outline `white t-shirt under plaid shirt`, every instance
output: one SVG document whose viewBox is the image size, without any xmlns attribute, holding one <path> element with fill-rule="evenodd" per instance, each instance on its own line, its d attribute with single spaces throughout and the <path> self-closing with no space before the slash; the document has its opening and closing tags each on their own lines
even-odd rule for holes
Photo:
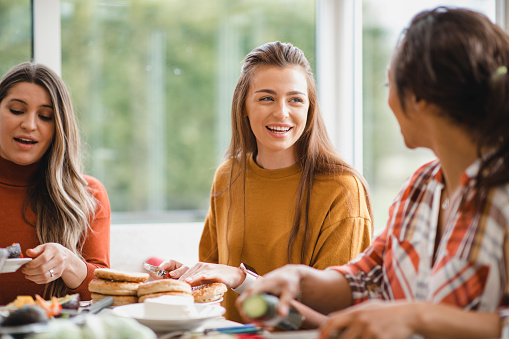
<svg viewBox="0 0 509 339">
<path fill-rule="evenodd" d="M 437 249 L 436 260 L 432 262 L 440 205 L 440 197 L 443 186 L 443 175 L 440 162 L 436 160 L 421 167 L 405 184 L 391 207 L 387 226 L 383 233 L 374 240 L 371 246 L 348 264 L 329 268 L 344 274 L 350 285 L 354 304 L 373 298 L 388 300 L 406 299 L 451 304 L 466 310 L 489 312 L 509 306 L 508 272 L 509 254 L 508 230 L 509 226 L 509 183 L 490 190 L 486 196 L 477 201 L 474 186 L 480 162 L 476 161 L 462 174 L 460 195 L 451 205 L 452 211 L 444 224 L 444 231 Z"/>
</svg>

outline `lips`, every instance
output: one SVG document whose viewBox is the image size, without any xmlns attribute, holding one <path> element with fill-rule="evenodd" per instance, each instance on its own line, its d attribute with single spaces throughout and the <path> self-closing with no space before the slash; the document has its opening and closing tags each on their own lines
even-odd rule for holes
<svg viewBox="0 0 509 339">
<path fill-rule="evenodd" d="M 37 141 L 31 139 L 23 138 L 14 138 L 14 140 L 20 143 L 29 145 L 34 144 L 38 143 L 37 142 Z"/>
<path fill-rule="evenodd" d="M 274 133 L 280 133 L 282 134 L 287 132 L 291 130 L 294 127 L 284 126 L 266 126 L 266 128 L 270 131 Z"/>
</svg>

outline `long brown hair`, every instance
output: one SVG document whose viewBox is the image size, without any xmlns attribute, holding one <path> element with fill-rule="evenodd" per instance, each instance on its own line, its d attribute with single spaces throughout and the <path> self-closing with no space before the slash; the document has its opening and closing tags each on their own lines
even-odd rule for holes
<svg viewBox="0 0 509 339">
<path fill-rule="evenodd" d="M 434 104 L 440 108 L 440 114 L 446 116 L 453 122 L 469 131 L 478 148 L 478 155 L 481 160 L 481 168 L 477 177 L 476 188 L 483 189 L 509 182 L 509 140 L 508 136 L 509 124 L 509 77 L 507 73 L 509 66 L 509 35 L 482 14 L 470 10 L 458 8 L 438 7 L 432 10 L 424 11 L 415 16 L 403 36 L 394 56 L 393 71 L 399 99 L 403 109 L 406 95 L 411 92 L 418 98 Z"/>
<path fill-rule="evenodd" d="M 40 161 L 40 166 L 33 179 L 34 185 L 30 187 L 23 211 L 24 219 L 29 222 L 26 216 L 27 208 L 31 208 L 36 214 L 36 231 L 40 244 L 51 242 L 60 243 L 82 259 L 80 244 L 87 234 L 96 206 L 95 198 L 87 189 L 88 184 L 81 174 L 80 138 L 69 94 L 61 78 L 49 68 L 43 65 L 26 62 L 13 67 L 9 72 L 5 74 L 0 83 L 0 102 L 5 98 L 12 86 L 24 82 L 37 84 L 45 89 L 50 95 L 55 114 L 55 134 L 51 145 Z M 60 278 L 45 286 L 45 297 L 66 295 L 67 291 L 64 281 Z"/>
<path fill-rule="evenodd" d="M 340 158 L 329 139 L 318 105 L 315 81 L 311 67 L 301 50 L 289 43 L 282 43 L 278 41 L 264 44 L 254 49 L 246 56 L 233 96 L 231 115 L 232 132 L 231 143 L 226 153 L 226 157 L 238 163 L 239 171 L 235 174 L 233 165 L 230 175 L 230 187 L 237 178 L 242 177 L 245 186 L 246 162 L 250 154 L 257 156 L 257 146 L 256 139 L 251 129 L 247 116 L 245 103 L 250 84 L 250 80 L 259 67 L 270 66 L 280 67 L 299 66 L 306 75 L 308 91 L 309 107 L 305 129 L 296 144 L 296 156 L 302 169 L 302 174 L 298 188 L 295 206 L 293 227 L 289 236 L 287 254 L 290 263 L 293 244 L 299 231 L 302 217 L 303 215 L 304 241 L 301 256 L 301 262 L 304 262 L 304 255 L 308 246 L 309 230 L 309 217 L 310 199 L 314 176 L 321 173 L 348 173 L 355 176 L 364 185 L 369 212 L 372 217 L 370 198 L 366 181 L 355 169 Z M 306 204 L 303 210 L 302 206 L 304 200 Z"/>
</svg>

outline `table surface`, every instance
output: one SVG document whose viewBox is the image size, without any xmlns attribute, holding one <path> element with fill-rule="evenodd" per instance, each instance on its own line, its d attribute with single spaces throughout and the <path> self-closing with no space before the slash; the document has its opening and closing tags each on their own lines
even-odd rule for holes
<svg viewBox="0 0 509 339">
<path fill-rule="evenodd" d="M 229 327 L 239 326 L 243 325 L 243 324 L 225 319 L 224 317 L 217 317 L 219 318 L 214 318 L 207 321 L 201 326 L 195 330 L 191 331 L 173 331 L 166 333 L 156 333 L 159 339 L 181 338 L 190 337 L 184 334 L 202 332 L 206 329 L 220 328 Z M 303 331 L 279 332 L 266 332 L 260 335 L 261 337 L 269 339 L 299 339 L 318 338 L 318 330 L 301 330 Z M 101 311 L 100 314 L 103 314 L 111 312 L 112 308 L 108 308 Z"/>
</svg>

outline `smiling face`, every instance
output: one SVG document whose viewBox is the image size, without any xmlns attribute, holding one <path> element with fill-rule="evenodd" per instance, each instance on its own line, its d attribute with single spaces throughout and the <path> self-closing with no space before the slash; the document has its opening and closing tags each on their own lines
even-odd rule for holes
<svg viewBox="0 0 509 339">
<path fill-rule="evenodd" d="M 19 165 L 29 165 L 38 162 L 46 152 L 51 145 L 55 132 L 54 111 L 51 99 L 47 90 L 40 86 L 32 83 L 22 82 L 11 87 L 6 96 L 0 103 L 0 156 Z"/>
<path fill-rule="evenodd" d="M 251 129 L 256 137 L 258 152 L 256 161 L 261 166 L 268 169 L 282 168 L 290 166 L 296 163 L 295 144 L 302 134 L 306 125 L 309 105 L 307 82 L 305 72 L 299 67 L 290 66 L 283 68 L 270 66 L 268 67 L 261 67 L 255 71 L 251 79 L 248 93 L 246 99 L 246 109 Z"/>
</svg>

